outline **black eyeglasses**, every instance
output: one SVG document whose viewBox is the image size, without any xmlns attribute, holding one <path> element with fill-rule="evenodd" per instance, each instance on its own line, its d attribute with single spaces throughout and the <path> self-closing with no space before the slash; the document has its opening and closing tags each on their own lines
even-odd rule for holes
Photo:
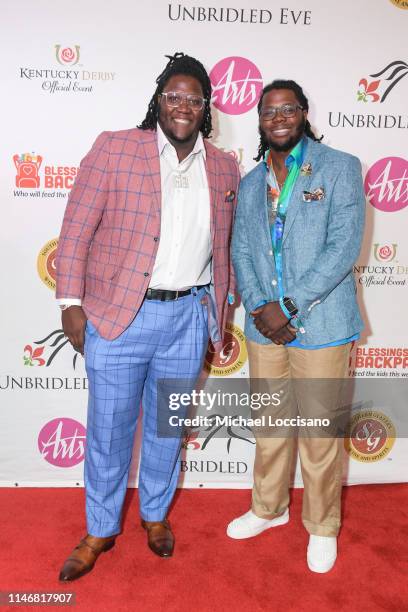
<svg viewBox="0 0 408 612">
<path fill-rule="evenodd" d="M 159 95 L 164 98 L 168 107 L 174 108 L 178 107 L 185 101 L 190 108 L 195 111 L 198 111 L 202 109 L 206 101 L 203 97 L 193 94 L 186 94 L 178 92 L 164 92 Z"/>
<path fill-rule="evenodd" d="M 260 111 L 260 118 L 265 121 L 269 121 L 274 119 L 279 112 L 284 118 L 289 118 L 294 117 L 298 109 L 303 110 L 305 109 L 299 105 L 291 104 L 285 104 L 279 107 L 268 107 Z"/>
</svg>

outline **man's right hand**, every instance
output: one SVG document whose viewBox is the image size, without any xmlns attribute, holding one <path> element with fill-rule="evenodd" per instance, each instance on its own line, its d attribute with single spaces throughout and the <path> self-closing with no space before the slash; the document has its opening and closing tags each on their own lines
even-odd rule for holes
<svg viewBox="0 0 408 612">
<path fill-rule="evenodd" d="M 81 306 L 73 305 L 62 311 L 62 327 L 65 335 L 69 340 L 74 349 L 75 350 L 83 355 L 84 353 L 85 325 L 86 327 L 87 318 Z"/>
<path fill-rule="evenodd" d="M 283 345 L 287 344 L 291 342 L 296 338 L 296 334 L 298 330 L 289 324 L 272 334 L 268 334 L 268 338 L 272 340 L 272 342 L 278 345 Z"/>
<path fill-rule="evenodd" d="M 289 319 L 284 314 L 278 301 L 274 301 L 261 306 L 250 313 L 254 319 L 254 323 L 258 331 L 267 338 L 271 338 L 271 335 L 283 328 L 289 323 Z"/>
</svg>

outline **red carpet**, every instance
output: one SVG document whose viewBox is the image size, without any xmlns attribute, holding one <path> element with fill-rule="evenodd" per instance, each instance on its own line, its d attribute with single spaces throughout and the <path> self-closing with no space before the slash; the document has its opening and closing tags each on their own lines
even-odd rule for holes
<svg viewBox="0 0 408 612">
<path fill-rule="evenodd" d="M 145 544 L 146 535 L 139 525 L 137 491 L 129 491 L 124 529 L 113 550 L 100 557 L 92 573 L 69 585 L 62 585 L 56 580 L 62 562 L 84 533 L 83 491 L 76 489 L 0 489 L 0 512 L 3 520 L 0 535 L 0 591 L 74 592 L 76 596 L 75 610 L 120 610 L 184 612 L 197 611 L 291 611 L 302 612 L 379 610 L 401 612 L 408 609 L 408 485 L 373 485 L 344 488 L 344 524 L 339 541 L 339 557 L 335 568 L 326 575 L 313 574 L 307 569 L 305 557 L 308 537 L 300 522 L 302 490 L 293 491 L 290 523 L 245 541 L 233 541 L 224 534 L 227 521 L 249 509 L 250 491 L 202 490 L 182 490 L 178 495 L 170 517 L 176 536 L 175 556 L 171 559 L 160 559 L 152 554 Z M 40 607 L 2 607 L 0 609 L 51 609 Z"/>
</svg>

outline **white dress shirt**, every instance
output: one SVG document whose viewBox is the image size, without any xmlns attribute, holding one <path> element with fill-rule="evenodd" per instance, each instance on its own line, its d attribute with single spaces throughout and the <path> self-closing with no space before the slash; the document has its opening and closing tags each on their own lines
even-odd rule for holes
<svg viewBox="0 0 408 612">
<path fill-rule="evenodd" d="M 212 246 L 210 230 L 210 198 L 205 164 L 206 154 L 203 139 L 200 132 L 192 152 L 180 163 L 175 148 L 167 139 L 159 125 L 157 125 L 158 145 L 160 160 L 161 186 L 162 197 L 160 241 L 150 284 L 151 288 L 182 290 L 197 285 L 205 285 L 211 282 L 211 268 Z"/>
<path fill-rule="evenodd" d="M 175 148 L 168 140 L 157 123 L 158 146 L 160 165 L 162 199 L 160 240 L 149 287 L 157 289 L 182 290 L 198 285 L 205 285 L 211 282 L 211 269 L 212 245 L 210 227 L 210 198 L 205 164 L 206 153 L 201 133 L 199 133 L 193 151 L 180 163 Z M 58 300 L 59 305 L 81 305 L 81 300 L 73 298 L 62 298 Z"/>
</svg>

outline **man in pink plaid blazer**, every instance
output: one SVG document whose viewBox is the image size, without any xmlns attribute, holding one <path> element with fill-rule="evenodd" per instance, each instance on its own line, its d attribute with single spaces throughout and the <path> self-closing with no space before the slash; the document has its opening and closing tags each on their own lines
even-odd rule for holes
<svg viewBox="0 0 408 612">
<path fill-rule="evenodd" d="M 233 300 L 230 259 L 230 237 L 239 178 L 238 166 L 233 157 L 220 151 L 206 140 L 212 129 L 210 108 L 211 84 L 204 67 L 195 59 L 177 52 L 160 76 L 145 119 L 137 129 L 102 133 L 83 160 L 66 209 L 57 253 L 57 295 L 62 311 L 62 328 L 75 349 L 84 354 L 89 383 L 89 393 L 85 474 L 87 533 L 66 561 L 60 573 L 60 580 L 72 581 L 90 571 L 101 553 L 111 549 L 121 528 L 121 513 L 127 484 L 139 407 L 143 405 L 143 437 L 139 477 L 140 512 L 151 550 L 162 557 L 172 556 L 174 537 L 166 516 L 176 488 L 179 474 L 180 433 L 159 437 L 158 432 L 158 382 L 163 379 L 187 380 L 191 390 L 200 373 L 209 337 L 217 350 L 221 348 L 229 303 Z"/>
</svg>

